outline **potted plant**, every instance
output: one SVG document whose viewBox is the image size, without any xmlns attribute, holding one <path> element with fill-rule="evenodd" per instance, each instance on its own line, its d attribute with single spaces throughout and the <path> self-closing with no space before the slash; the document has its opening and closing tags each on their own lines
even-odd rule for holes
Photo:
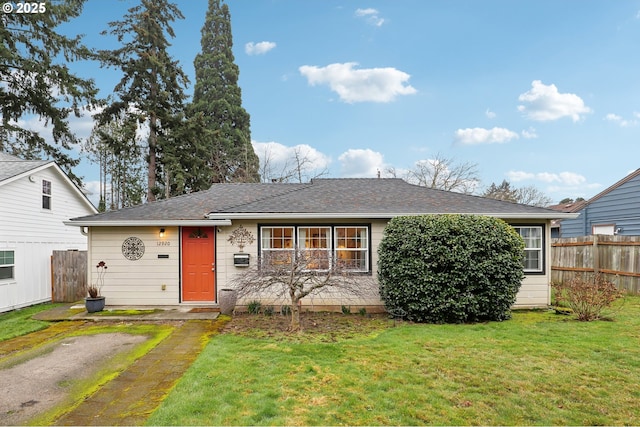
<svg viewBox="0 0 640 427">
<path fill-rule="evenodd" d="M 88 313 L 98 312 L 103 310 L 105 306 L 105 297 L 101 295 L 101 290 L 104 283 L 104 277 L 106 273 L 107 267 L 106 263 L 104 261 L 100 261 L 96 266 L 96 282 L 88 287 L 88 292 L 89 296 L 85 298 L 85 306 Z"/>
</svg>

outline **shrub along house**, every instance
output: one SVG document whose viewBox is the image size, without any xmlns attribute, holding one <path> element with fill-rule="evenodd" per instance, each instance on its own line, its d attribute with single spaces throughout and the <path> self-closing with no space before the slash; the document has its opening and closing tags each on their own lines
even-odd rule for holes
<svg viewBox="0 0 640 427">
<path fill-rule="evenodd" d="M 559 218 L 573 218 L 575 214 L 560 213 L 552 210 L 411 185 L 400 179 L 368 179 L 317 179 L 304 184 L 257 183 L 213 184 L 209 190 L 119 210 L 71 219 L 67 224 L 80 227 L 89 237 L 89 266 L 105 261 L 109 267 L 103 290 L 108 305 L 165 305 L 216 304 L 219 290 L 230 286 L 234 276 L 257 263 L 260 258 L 278 260 L 294 252 L 295 247 L 326 251 L 328 257 L 343 260 L 355 273 L 376 277 L 377 249 L 387 222 L 395 216 L 431 214 L 477 214 L 501 218 L 513 226 L 524 237 L 526 248 L 523 263 L 526 275 L 515 306 L 528 307 L 547 306 L 550 301 L 550 220 Z M 363 306 L 370 310 L 383 308 L 376 289 L 372 289 L 371 296 L 355 302 L 334 294 L 321 295 L 303 302 L 316 308 L 329 309 L 348 304 L 354 307 Z M 90 282 L 95 282 L 95 272 L 90 270 Z"/>
</svg>

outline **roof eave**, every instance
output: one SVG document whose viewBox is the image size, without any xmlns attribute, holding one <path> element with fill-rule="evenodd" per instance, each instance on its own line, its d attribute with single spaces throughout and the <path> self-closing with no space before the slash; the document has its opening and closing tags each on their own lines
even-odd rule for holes
<svg viewBox="0 0 640 427">
<path fill-rule="evenodd" d="M 177 220 L 173 219 L 163 220 L 117 220 L 113 221 L 105 220 L 89 220 L 74 220 L 64 221 L 64 225 L 83 227 L 102 227 L 106 226 L 113 227 L 133 227 L 156 226 L 199 226 L 203 227 L 210 226 L 230 226 L 232 223 L 230 219 L 208 219 L 186 220 Z"/>
<path fill-rule="evenodd" d="M 431 214 L 430 212 L 419 213 L 337 213 L 332 213 L 211 213 L 206 216 L 212 220 L 232 219 L 241 220 L 288 219 L 339 219 L 343 218 L 356 219 L 388 219 L 400 216 L 426 215 Z M 574 213 L 551 212 L 547 213 L 477 213 L 477 215 L 496 217 L 506 219 L 570 219 L 575 218 L 579 215 Z M 457 213 L 453 212 L 447 214 L 469 214 L 467 213 Z M 433 213 L 434 214 L 443 214 L 441 213 Z"/>
</svg>

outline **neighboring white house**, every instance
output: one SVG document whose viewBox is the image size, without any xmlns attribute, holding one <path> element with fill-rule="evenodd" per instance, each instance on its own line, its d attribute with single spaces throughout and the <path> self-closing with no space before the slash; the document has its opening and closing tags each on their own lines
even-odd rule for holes
<svg viewBox="0 0 640 427">
<path fill-rule="evenodd" d="M 23 160 L 0 151 L 0 312 L 6 311 L 52 300 L 51 255 L 54 250 L 87 250 L 87 238 L 78 227 L 67 226 L 63 222 L 74 217 L 95 214 L 97 210 L 79 189 L 60 168 L 54 161 Z"/>
<path fill-rule="evenodd" d="M 276 260 L 293 256 L 295 247 L 326 251 L 327 258 L 339 259 L 360 275 L 376 278 L 379 246 L 386 225 L 391 218 L 403 215 L 444 214 L 473 214 L 497 217 L 509 223 L 523 236 L 526 245 L 523 265 L 526 276 L 517 297 L 516 307 L 540 307 L 550 304 L 550 223 L 555 218 L 575 218 L 575 214 L 416 186 L 397 179 L 318 179 L 302 184 L 262 183 L 213 184 L 208 190 L 133 207 L 70 220 L 66 224 L 89 228 L 89 266 L 105 261 L 109 269 L 102 292 L 108 305 L 162 305 L 217 304 L 219 290 L 232 286 L 234 277 L 260 260 Z M 362 306 L 368 310 L 384 308 L 375 289 L 371 289 L 371 297 L 357 301 L 341 299 L 342 295 L 324 294 L 303 300 L 303 304 L 318 309 L 340 309 L 341 305 Z"/>
</svg>

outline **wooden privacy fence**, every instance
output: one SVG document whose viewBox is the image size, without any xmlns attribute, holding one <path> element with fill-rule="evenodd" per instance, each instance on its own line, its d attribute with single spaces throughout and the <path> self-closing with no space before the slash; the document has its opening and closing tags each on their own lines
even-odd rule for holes
<svg viewBox="0 0 640 427">
<path fill-rule="evenodd" d="M 52 302 L 73 302 L 81 300 L 87 295 L 87 251 L 54 251 L 51 258 L 52 290 Z"/>
<path fill-rule="evenodd" d="M 590 274 L 600 274 L 606 279 L 616 284 L 619 289 L 624 289 L 631 293 L 640 294 L 640 236 L 623 236 L 594 235 L 572 238 L 552 239 L 551 266 L 552 273 L 551 278 L 552 282 L 560 282 L 568 280 L 576 276 L 586 276 Z"/>
</svg>

